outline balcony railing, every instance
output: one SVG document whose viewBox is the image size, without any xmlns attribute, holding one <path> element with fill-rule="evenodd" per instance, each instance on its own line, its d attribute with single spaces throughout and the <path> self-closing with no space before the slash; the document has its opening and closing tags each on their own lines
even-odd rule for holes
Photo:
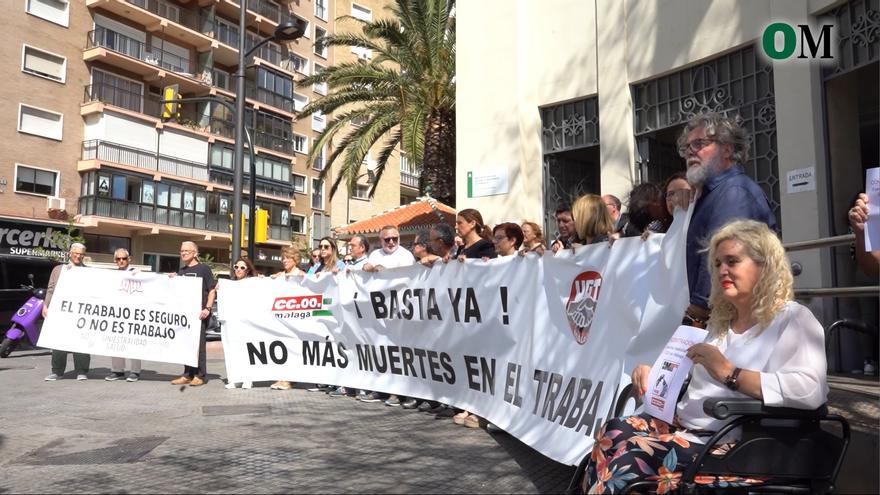
<svg viewBox="0 0 880 495">
<path fill-rule="evenodd" d="M 288 112 L 294 112 L 294 103 L 293 99 L 263 88 L 255 87 L 252 85 L 246 85 L 246 96 L 257 100 L 263 103 L 270 105 Z"/>
<path fill-rule="evenodd" d="M 100 160 L 160 172 L 177 176 L 206 181 L 208 180 L 208 169 L 206 165 L 148 151 L 100 140 L 89 140 L 82 143 L 82 160 Z"/>
<path fill-rule="evenodd" d="M 150 12 L 156 15 L 172 21 L 195 31 L 200 31 L 200 25 L 201 17 L 199 13 L 164 0 L 126 0 L 127 2 Z"/>
<path fill-rule="evenodd" d="M 96 102 L 100 102 L 133 111 L 157 117 L 161 114 L 161 104 L 159 99 L 151 95 L 144 96 L 142 93 L 120 88 L 108 83 L 97 83 L 84 87 L 84 103 Z"/>
<path fill-rule="evenodd" d="M 252 138 L 254 142 L 254 146 L 257 146 L 281 152 L 290 155 L 294 155 L 293 143 L 290 137 L 284 137 L 278 136 L 262 131 L 252 131 Z"/>
<path fill-rule="evenodd" d="M 99 26 L 94 30 L 89 32 L 87 38 L 87 48 L 102 47 L 113 51 L 171 71 L 190 74 L 190 60 L 154 46 L 150 46 L 104 27 Z"/>
<path fill-rule="evenodd" d="M 83 215 L 95 215 L 132 221 L 136 221 L 225 233 L 229 233 L 229 215 L 212 214 L 183 210 L 107 197 L 93 196 L 84 196 L 79 198 L 79 213 Z"/>
<path fill-rule="evenodd" d="M 209 120 L 210 132 L 227 138 L 234 139 L 235 135 L 235 125 L 234 121 L 211 117 Z"/>
<path fill-rule="evenodd" d="M 400 173 L 401 180 L 400 178 L 401 183 L 409 187 L 418 188 L 419 184 L 419 180 L 420 176 L 402 171 Z"/>
<path fill-rule="evenodd" d="M 270 3 L 265 0 L 248 0 L 247 9 L 257 13 L 276 23 L 280 23 L 282 12 L 278 5 Z"/>
</svg>

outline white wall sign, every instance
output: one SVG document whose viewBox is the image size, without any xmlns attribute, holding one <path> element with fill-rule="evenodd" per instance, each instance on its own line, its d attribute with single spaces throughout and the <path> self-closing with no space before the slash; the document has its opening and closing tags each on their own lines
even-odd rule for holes
<svg viewBox="0 0 880 495">
<path fill-rule="evenodd" d="M 471 171 L 467 173 L 467 189 L 469 198 L 480 197 L 504 194 L 508 194 L 508 180 L 509 176 L 507 167 L 497 167 L 499 168 L 486 169 L 475 171 Z"/>
<path fill-rule="evenodd" d="M 807 168 L 791 170 L 787 174 L 787 194 L 805 191 L 812 191 L 816 189 L 815 182 L 815 167 L 807 167 Z"/>
</svg>

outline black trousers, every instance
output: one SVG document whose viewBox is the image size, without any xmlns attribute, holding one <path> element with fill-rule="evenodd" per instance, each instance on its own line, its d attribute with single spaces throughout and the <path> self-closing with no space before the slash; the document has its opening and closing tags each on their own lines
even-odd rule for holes
<svg viewBox="0 0 880 495">
<path fill-rule="evenodd" d="M 206 375 L 206 341 L 207 319 L 201 320 L 198 361 L 198 367 L 185 366 L 184 369 L 183 375 L 190 378 L 197 376 L 204 379 Z"/>
</svg>

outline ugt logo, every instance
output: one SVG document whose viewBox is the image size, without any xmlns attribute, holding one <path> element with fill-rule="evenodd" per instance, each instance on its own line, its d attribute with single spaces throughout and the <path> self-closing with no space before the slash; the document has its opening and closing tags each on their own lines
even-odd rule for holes
<svg viewBox="0 0 880 495">
<path fill-rule="evenodd" d="M 832 54 L 832 24 L 817 25 L 818 35 L 817 37 L 809 24 L 800 24 L 793 25 L 783 22 L 774 22 L 765 27 L 761 39 L 761 44 L 764 54 L 774 60 L 782 60 L 791 58 L 800 44 L 800 51 L 796 59 L 820 59 L 830 60 L 834 58 Z M 799 40 L 795 27 L 800 31 Z"/>
<path fill-rule="evenodd" d="M 594 317 L 602 281 L 601 273 L 593 271 L 587 271 L 581 273 L 573 280 L 568 300 L 566 304 L 566 312 L 570 328 L 577 342 L 582 345 L 586 342 Z"/>
</svg>

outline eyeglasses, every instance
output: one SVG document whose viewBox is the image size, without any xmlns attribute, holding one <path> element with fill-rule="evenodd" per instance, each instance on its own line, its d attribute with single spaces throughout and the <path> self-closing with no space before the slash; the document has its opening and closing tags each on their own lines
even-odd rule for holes
<svg viewBox="0 0 880 495">
<path fill-rule="evenodd" d="M 236 270 L 246 270 L 247 268 L 247 266 L 241 265 L 235 265 L 233 268 Z"/>
<path fill-rule="evenodd" d="M 399 237 L 395 236 L 396 237 L 388 237 L 381 239 L 386 243 L 396 243 L 399 241 Z"/>
<path fill-rule="evenodd" d="M 130 258 L 128 257 L 115 257 L 115 260 L 116 262 L 128 260 Z"/>
<path fill-rule="evenodd" d="M 701 150 L 710 144 L 717 141 L 717 139 L 709 138 L 700 138 L 689 142 L 681 146 L 679 146 L 678 151 L 681 157 L 685 157 L 689 150 L 695 153 L 699 152 Z"/>
<path fill-rule="evenodd" d="M 505 240 L 509 238 L 505 235 L 500 235 L 502 236 L 494 236 L 493 238 L 495 242 L 500 242 Z"/>
<path fill-rule="evenodd" d="M 321 249 L 330 249 L 333 247 L 330 245 L 323 244 L 318 247 Z"/>
</svg>

